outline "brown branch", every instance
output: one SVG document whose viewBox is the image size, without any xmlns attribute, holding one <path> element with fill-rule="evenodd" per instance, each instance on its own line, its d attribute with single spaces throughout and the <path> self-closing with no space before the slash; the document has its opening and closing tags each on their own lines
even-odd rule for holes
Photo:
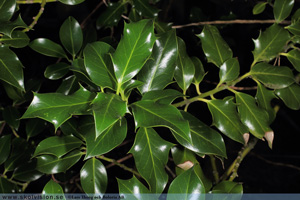
<svg viewBox="0 0 300 200">
<path fill-rule="evenodd" d="M 121 163 L 129 159 L 134 155 L 130 154 L 122 158 L 117 160 L 116 162 L 119 163 Z M 116 165 L 115 163 L 110 163 L 110 164 L 106 166 L 106 170 L 107 169 Z"/>
<path fill-rule="evenodd" d="M 246 20 L 238 19 L 236 20 L 225 20 L 207 21 L 199 22 L 187 24 L 181 25 L 176 25 L 172 26 L 172 28 L 177 29 L 194 26 L 208 25 L 225 24 L 272 24 L 277 22 L 274 20 Z M 291 24 L 291 21 L 284 20 L 284 21 L 278 23 L 281 24 L 287 25 Z"/>
<path fill-rule="evenodd" d="M 286 167 L 294 169 L 300 171 L 300 167 L 290 164 L 276 162 L 268 160 L 261 156 L 251 152 L 250 155 L 253 156 L 254 156 L 259 159 L 267 163 L 272 165 Z"/>
<path fill-rule="evenodd" d="M 0 130 L 0 135 L 1 135 L 3 131 L 6 124 L 5 120 L 1 125 Z"/>
<path fill-rule="evenodd" d="M 82 21 L 81 26 L 82 29 L 85 27 L 87 22 L 90 18 L 103 4 L 107 5 L 105 1 L 106 0 L 102 0 L 94 9 L 86 18 Z"/>
</svg>

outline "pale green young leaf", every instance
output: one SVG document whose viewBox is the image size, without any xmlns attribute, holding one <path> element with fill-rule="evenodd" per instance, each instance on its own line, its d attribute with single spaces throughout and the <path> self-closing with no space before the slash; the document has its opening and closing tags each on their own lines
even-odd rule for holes
<svg viewBox="0 0 300 200">
<path fill-rule="evenodd" d="M 257 15 L 261 13 L 265 10 L 267 3 L 268 2 L 258 2 L 254 7 L 252 11 L 253 15 Z"/>
</svg>

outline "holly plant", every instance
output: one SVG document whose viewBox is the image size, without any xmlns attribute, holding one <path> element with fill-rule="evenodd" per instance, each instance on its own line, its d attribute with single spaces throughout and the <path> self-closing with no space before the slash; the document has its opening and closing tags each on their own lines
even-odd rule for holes
<svg viewBox="0 0 300 200">
<path fill-rule="evenodd" d="M 119 193 L 124 196 L 133 194 L 133 199 L 142 199 L 141 194 L 167 194 L 167 199 L 190 199 L 192 194 L 202 194 L 196 198 L 204 199 L 204 193 L 243 193 L 243 185 L 237 180 L 239 165 L 258 141 L 272 148 L 274 133 L 270 126 L 276 117 L 277 106 L 273 103 L 281 101 L 289 108 L 295 110 L 300 109 L 300 90 L 297 75 L 300 70 L 300 11 L 294 8 L 295 0 L 268 0 L 253 4 L 253 18 L 271 10 L 272 19 L 256 30 L 257 36 L 253 41 L 252 61 L 247 65 L 239 59 L 228 41 L 223 38 L 222 31 L 229 24 L 239 23 L 237 19 L 174 26 L 168 18 L 163 18 L 165 0 L 135 0 L 99 1 L 84 21 L 74 14 L 65 18 L 51 34 L 55 34 L 54 39 L 44 34 L 38 35 L 39 27 L 48 8 L 50 12 L 56 12 L 52 4 L 66 8 L 79 7 L 88 3 L 83 0 L 0 0 L 0 59 L 1 103 L 0 162 L 1 166 L 0 193 L 27 193 L 33 183 L 43 187 L 32 192 L 46 194 L 79 192 L 89 194 Z M 41 6 L 32 23 L 24 22 L 22 18 L 25 10 L 37 5 Z M 192 37 L 194 47 L 186 43 L 185 30 L 189 31 L 194 26 Z M 242 149 L 238 153 L 226 154 L 232 148 L 232 144 Z M 180 198 L 170 194 L 183 194 Z M 42 71 L 42 79 L 37 74 Z M 35 55 L 28 59 L 27 54 Z"/>
</svg>

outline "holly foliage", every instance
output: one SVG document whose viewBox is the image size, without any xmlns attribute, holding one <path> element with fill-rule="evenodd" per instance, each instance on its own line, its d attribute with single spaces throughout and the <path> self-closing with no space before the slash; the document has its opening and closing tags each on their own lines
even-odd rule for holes
<svg viewBox="0 0 300 200">
<path fill-rule="evenodd" d="M 234 50 L 222 34 L 223 25 L 200 24 L 193 28 L 194 45 L 199 51 L 191 53 L 190 47 L 178 33 L 189 27 L 178 27 L 170 25 L 171 20 L 164 19 L 160 14 L 166 12 L 160 9 L 166 0 L 124 0 L 99 2 L 102 10 L 94 15 L 89 26 L 75 15 L 66 18 L 53 33 L 57 35 L 56 41 L 42 35 L 32 36 L 39 29 L 37 24 L 50 4 L 65 4 L 65 9 L 74 6 L 80 7 L 85 0 L 0 0 L 0 46 L 1 116 L 0 158 L 1 170 L 0 193 L 25 192 L 28 186 L 39 181 L 44 184 L 42 192 L 46 194 L 77 192 L 104 194 L 115 184 L 117 189 L 109 192 L 132 195 L 137 199 L 141 199 L 138 194 L 156 193 L 182 194 L 179 199 L 190 199 L 192 194 L 217 193 L 243 193 L 243 186 L 235 181 L 238 171 L 238 166 L 244 157 L 255 145 L 257 141 L 265 139 L 271 149 L 274 133 L 270 126 L 277 115 L 272 100 L 279 99 L 290 109 L 296 110 L 300 108 L 300 88 L 297 75 L 300 70 L 300 18 L 299 11 L 294 8 L 294 0 L 263 1 L 253 5 L 253 16 L 272 10 L 273 21 L 258 30 L 259 34 L 253 41 L 252 61 L 246 66 L 242 65 Z M 214 165 L 227 162 L 229 149 L 228 142 L 242 147 L 241 154 L 227 169 L 219 169 Z M 32 24 L 24 23 L 21 10 L 39 3 L 41 7 Z M 29 65 L 37 63 L 43 74 L 43 80 L 32 77 Z M 127 175 L 126 179 L 107 170 L 113 165 Z M 206 158 L 212 159 L 212 167 L 204 171 L 202 164 Z M 20 56 L 26 50 L 35 55 L 32 61 Z M 192 9 L 190 22 L 200 18 L 200 12 Z M 280 59 L 285 59 L 284 66 L 280 65 Z M 46 67 L 43 59 L 50 59 Z M 126 159 L 131 159 L 130 163 L 121 163 Z M 209 81 L 212 75 L 217 82 Z M 209 125 L 205 119 L 213 119 Z M 248 92 L 249 83 L 253 92 Z M 208 112 L 201 112 L 204 106 Z"/>
</svg>

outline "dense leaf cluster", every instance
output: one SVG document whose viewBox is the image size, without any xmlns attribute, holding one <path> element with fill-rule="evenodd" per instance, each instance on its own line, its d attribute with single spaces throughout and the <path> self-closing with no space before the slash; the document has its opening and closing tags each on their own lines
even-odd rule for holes
<svg viewBox="0 0 300 200">
<path fill-rule="evenodd" d="M 197 57 L 190 57 L 187 51 L 185 42 L 170 25 L 160 22 L 158 17 L 159 9 L 155 6 L 159 1 L 138 0 L 109 2 L 105 10 L 97 19 L 97 26 L 102 29 L 124 23 L 122 37 L 116 45 L 102 39 L 90 38 L 85 40 L 86 35 L 76 17 L 68 17 L 58 31 L 60 42 L 55 42 L 46 38 L 39 38 L 32 40 L 26 34 L 32 27 L 25 24 L 20 16 L 17 16 L 18 6 L 24 1 L 8 0 L 0 0 L 0 79 L 6 94 L 13 103 L 1 107 L 2 119 L 0 145 L 0 161 L 3 171 L 0 180 L 0 192 L 4 193 L 25 191 L 27 185 L 48 175 L 52 175 L 52 179 L 45 185 L 43 193 L 60 193 L 69 192 L 66 185 L 63 190 L 59 182 L 54 177 L 63 174 L 78 174 L 79 182 L 72 178 L 79 190 L 88 194 L 104 194 L 109 186 L 109 178 L 116 178 L 107 174 L 106 167 L 102 162 L 111 162 L 134 174 L 129 180 L 117 179 L 120 194 L 133 194 L 140 200 L 139 193 L 182 193 L 186 195 L 208 193 L 243 193 L 242 185 L 233 181 L 237 174 L 237 165 L 258 140 L 265 138 L 271 149 L 274 134 L 270 126 L 277 114 L 271 103 L 272 99 L 279 98 L 290 108 L 296 110 L 300 108 L 300 88 L 295 77 L 300 70 L 300 52 L 298 48 L 300 33 L 300 11 L 293 12 L 290 25 L 282 26 L 282 22 L 291 15 L 295 0 L 277 0 L 258 3 L 253 9 L 253 14 L 262 13 L 268 5 L 273 5 L 275 23 L 260 32 L 258 39 L 254 39 L 253 61 L 247 73 L 240 74 L 240 63 L 216 26 L 206 24 L 197 36 L 204 54 Z M 55 93 L 39 93 L 41 83 L 26 79 L 22 73 L 27 70 L 13 50 L 27 46 L 43 56 L 58 58 L 57 62 L 46 67 L 44 77 L 51 80 L 62 80 Z M 227 158 L 226 147 L 223 137 L 244 145 L 242 153 L 220 178 L 213 166 L 213 178 L 203 172 L 199 161 L 205 156 L 209 156 L 214 164 L 216 158 L 222 160 Z M 108 157 L 107 153 L 117 150 L 133 134 L 134 140 L 128 153 L 133 156 L 135 165 L 132 169 Z M 206 104 L 210 112 L 207 118 L 212 118 L 214 127 L 209 126 L 188 111 L 189 104 Z M 219 70 L 219 81 L 213 89 L 202 92 L 201 84 L 206 78 L 208 62 Z M 236 85 L 247 78 L 256 84 L 254 96 L 237 89 Z M 80 4 L 85 0 L 58 0 L 62 3 L 70 5 Z M 289 62 L 287 66 L 280 66 L 280 57 L 286 57 Z M 51 134 L 41 137 L 47 127 L 55 127 Z M 215 98 L 215 94 L 227 90 L 225 98 Z M 47 0 L 38 1 L 43 7 Z M 26 126 L 19 126 L 22 121 Z"/>
</svg>

